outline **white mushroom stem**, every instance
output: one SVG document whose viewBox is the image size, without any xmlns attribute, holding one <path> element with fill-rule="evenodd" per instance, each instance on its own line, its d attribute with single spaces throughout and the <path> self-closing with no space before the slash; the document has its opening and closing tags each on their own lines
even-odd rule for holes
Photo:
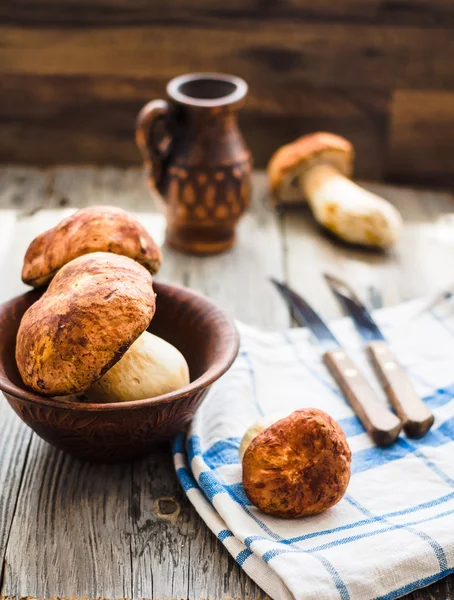
<svg viewBox="0 0 454 600">
<path fill-rule="evenodd" d="M 312 167 L 302 173 L 300 180 L 300 186 L 310 205 L 315 218 L 320 224 L 348 242 L 377 247 L 386 247 L 391 246 L 397 241 L 402 224 L 401 216 L 395 207 L 384 199 L 362 188 L 343 175 L 333 166 L 326 164 L 321 164 Z"/>
<path fill-rule="evenodd" d="M 174 346 L 162 339 L 148 332 L 144 332 L 131 346 L 119 361 L 98 381 L 91 386 L 85 394 L 88 400 L 95 403 L 110 402 L 120 402 L 151 398 L 177 390 L 189 383 L 189 370 L 185 358 Z"/>
<path fill-rule="evenodd" d="M 260 433 L 287 415 L 271 415 L 263 417 L 257 421 L 251 426 L 248 429 L 245 433 L 241 441 L 239 449 L 239 454 L 241 461 L 247 448 L 255 437 Z"/>
</svg>

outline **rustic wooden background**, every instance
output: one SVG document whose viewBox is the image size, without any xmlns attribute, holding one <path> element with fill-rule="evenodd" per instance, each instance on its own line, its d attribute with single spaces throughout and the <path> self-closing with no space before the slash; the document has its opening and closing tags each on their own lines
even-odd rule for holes
<svg viewBox="0 0 454 600">
<path fill-rule="evenodd" d="M 244 77 L 250 84 L 249 102 L 242 115 L 242 125 L 259 167 L 264 165 L 274 149 L 302 133 L 321 128 L 336 131 L 352 139 L 358 151 L 357 175 L 364 178 L 451 184 L 454 180 L 454 0 L 185 0 L 4 0 L 0 6 L 0 161 L 43 164 L 61 163 L 138 164 L 139 156 L 133 142 L 134 116 L 147 99 L 162 95 L 167 79 L 187 71 L 214 70 L 234 73 Z"/>
</svg>

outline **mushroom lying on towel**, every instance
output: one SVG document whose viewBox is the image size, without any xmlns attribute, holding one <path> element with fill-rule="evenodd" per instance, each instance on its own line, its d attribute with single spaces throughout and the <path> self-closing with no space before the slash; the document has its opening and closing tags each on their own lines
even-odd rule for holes
<svg viewBox="0 0 454 600">
<path fill-rule="evenodd" d="M 22 273 L 23 282 L 35 287 L 48 283 L 63 266 L 77 257 L 95 252 L 108 252 L 126 256 L 140 263 L 153 275 L 157 272 L 162 262 L 161 252 L 149 234 L 135 218 L 125 210 L 110 206 L 96 206 L 80 210 L 73 215 L 65 219 L 55 227 L 41 234 L 32 241 L 26 253 Z"/>
<path fill-rule="evenodd" d="M 320 132 L 304 136 L 292 143 L 281 147 L 272 157 L 268 166 L 268 174 L 271 194 L 277 205 L 293 204 L 306 198 L 315 218 L 318 222 L 340 238 L 348 242 L 368 246 L 386 248 L 395 244 L 400 234 L 402 219 L 396 208 L 386 200 L 358 186 L 349 179 L 352 173 L 354 154 L 353 147 L 349 141 L 334 134 Z"/>
<path fill-rule="evenodd" d="M 240 455 L 242 459 L 244 492 L 252 504 L 264 512 L 276 517 L 293 518 L 317 514 L 333 506 L 343 497 L 350 479 L 351 452 L 342 429 L 330 416 L 318 409 L 306 408 L 294 412 L 290 415 L 273 423 L 268 419 L 261 420 L 247 431 L 240 446 Z"/>
</svg>

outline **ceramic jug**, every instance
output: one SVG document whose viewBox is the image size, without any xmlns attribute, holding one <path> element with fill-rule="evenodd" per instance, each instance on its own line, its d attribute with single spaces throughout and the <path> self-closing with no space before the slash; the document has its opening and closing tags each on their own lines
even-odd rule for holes
<svg viewBox="0 0 454 600">
<path fill-rule="evenodd" d="M 183 252 L 199 254 L 210 254 L 225 251 L 234 244 L 236 224 L 249 205 L 250 199 L 251 156 L 237 124 L 237 112 L 247 94 L 247 83 L 238 77 L 219 74 L 187 74 L 171 80 L 167 87 L 167 100 L 153 100 L 144 106 L 140 112 L 137 121 L 136 140 L 144 159 L 150 185 L 164 198 L 167 221 L 167 242 L 174 248 Z"/>
</svg>

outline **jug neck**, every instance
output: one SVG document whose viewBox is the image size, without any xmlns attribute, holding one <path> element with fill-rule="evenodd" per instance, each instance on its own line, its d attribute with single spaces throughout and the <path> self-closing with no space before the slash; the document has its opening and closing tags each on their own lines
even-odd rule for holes
<svg viewBox="0 0 454 600">
<path fill-rule="evenodd" d="M 227 106 L 219 108 L 196 108 L 175 104 L 172 109 L 172 113 L 170 121 L 172 132 L 175 137 L 187 136 L 198 137 L 205 134 L 209 131 L 213 134 L 222 135 L 222 132 L 238 128 L 237 118 L 237 113 L 238 107 L 231 106 Z"/>
</svg>

